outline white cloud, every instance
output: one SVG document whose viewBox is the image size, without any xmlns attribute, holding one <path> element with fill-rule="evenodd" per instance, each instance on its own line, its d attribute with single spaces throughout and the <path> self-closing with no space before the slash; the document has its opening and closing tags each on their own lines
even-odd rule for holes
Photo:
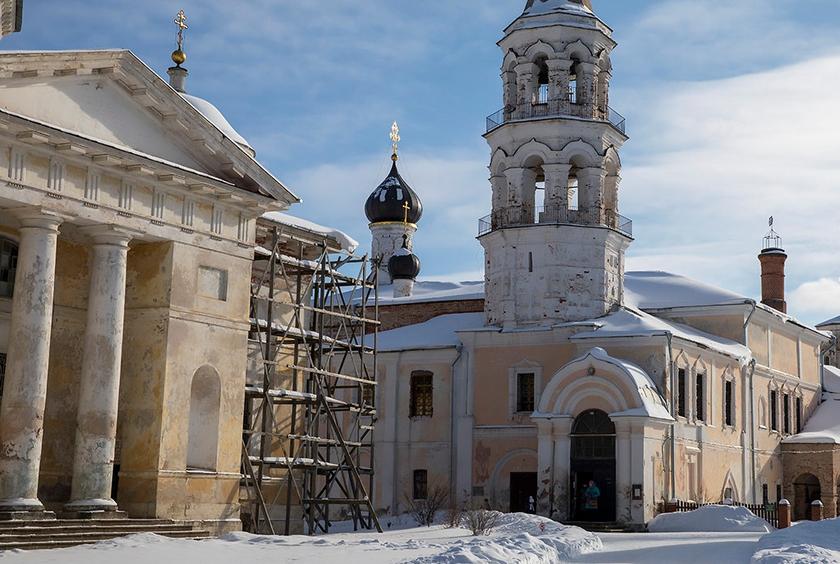
<svg viewBox="0 0 840 564">
<path fill-rule="evenodd" d="M 797 311 L 810 316 L 818 323 L 837 316 L 840 312 L 840 278 L 819 278 L 821 279 L 803 283 L 789 295 L 789 306 Z"/>
</svg>

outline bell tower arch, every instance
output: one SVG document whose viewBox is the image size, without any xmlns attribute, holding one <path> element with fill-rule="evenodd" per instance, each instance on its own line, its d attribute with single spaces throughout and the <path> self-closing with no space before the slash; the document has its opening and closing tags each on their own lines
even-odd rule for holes
<svg viewBox="0 0 840 564">
<path fill-rule="evenodd" d="M 620 149 L 627 140 L 624 118 L 609 107 L 609 91 L 612 74 L 610 55 L 615 46 L 611 29 L 594 14 L 590 0 L 529 0 L 521 16 L 509 26 L 499 44 L 503 52 L 502 75 L 504 108 L 487 118 L 486 138 L 491 150 L 492 213 L 480 221 L 479 239 L 485 251 L 486 292 L 485 309 L 488 324 L 509 327 L 542 325 L 600 317 L 623 302 L 624 256 L 632 240 L 632 223 L 619 214 Z"/>
</svg>

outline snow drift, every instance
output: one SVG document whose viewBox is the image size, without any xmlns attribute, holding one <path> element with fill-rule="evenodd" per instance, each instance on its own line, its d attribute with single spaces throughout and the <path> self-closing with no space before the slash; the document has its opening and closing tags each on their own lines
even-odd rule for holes
<svg viewBox="0 0 840 564">
<path fill-rule="evenodd" d="M 840 519 L 833 519 L 817 522 L 802 522 L 786 529 L 781 529 L 763 537 L 759 542 L 757 550 L 752 559 L 753 564 L 831 564 L 840 562 Z"/>
<path fill-rule="evenodd" d="M 651 521 L 648 526 L 649 531 L 654 533 L 679 532 L 769 532 L 774 528 L 766 521 L 756 516 L 746 508 L 722 505 L 709 505 L 690 512 L 661 514 Z"/>
</svg>

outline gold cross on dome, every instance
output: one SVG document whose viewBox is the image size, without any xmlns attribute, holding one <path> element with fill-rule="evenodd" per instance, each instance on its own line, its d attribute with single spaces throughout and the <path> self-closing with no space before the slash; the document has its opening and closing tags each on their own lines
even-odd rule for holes
<svg viewBox="0 0 840 564">
<path fill-rule="evenodd" d="M 392 142 L 393 154 L 394 158 L 398 156 L 398 145 L 401 140 L 399 127 L 397 122 L 394 121 L 391 128 L 390 139 Z"/>
<path fill-rule="evenodd" d="M 408 215 L 410 210 L 410 206 L 408 202 L 406 201 L 403 206 L 404 214 L 404 223 L 408 225 Z"/>
<path fill-rule="evenodd" d="M 178 34 L 178 48 L 181 49 L 183 44 L 183 34 L 184 30 L 188 29 L 187 20 L 184 10 L 182 8 L 178 13 L 174 21 L 179 29 Z"/>
</svg>

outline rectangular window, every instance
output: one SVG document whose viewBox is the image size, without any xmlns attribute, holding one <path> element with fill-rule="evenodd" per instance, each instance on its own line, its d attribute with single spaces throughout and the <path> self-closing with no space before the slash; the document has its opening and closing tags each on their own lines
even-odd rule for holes
<svg viewBox="0 0 840 564">
<path fill-rule="evenodd" d="M 428 474 L 427 470 L 414 470 L 413 475 L 413 499 L 418 500 L 426 500 L 428 496 Z"/>
<path fill-rule="evenodd" d="M 795 405 L 795 418 L 796 416 L 795 424 L 795 428 L 797 434 L 802 432 L 802 408 L 803 406 L 802 401 L 802 397 L 797 397 Z"/>
<path fill-rule="evenodd" d="M 0 239 L 0 297 L 7 298 L 11 298 L 13 294 L 16 273 L 18 254 L 18 246 L 10 240 Z"/>
<path fill-rule="evenodd" d="M 706 421 L 705 410 L 705 374 L 700 373 L 696 375 L 696 419 L 699 421 Z"/>
<path fill-rule="evenodd" d="M 734 426 L 734 382 L 727 380 L 724 385 L 724 421 L 726 426 Z"/>
<path fill-rule="evenodd" d="M 763 503 L 765 506 L 769 504 L 769 488 L 768 484 L 763 484 L 762 489 L 762 495 Z"/>
<path fill-rule="evenodd" d="M 526 412 L 530 413 L 534 411 L 535 407 L 535 375 L 532 373 L 522 373 L 517 375 L 517 412 Z"/>
<path fill-rule="evenodd" d="M 679 369 L 678 372 L 677 395 L 677 412 L 679 416 L 686 417 L 687 412 L 686 397 L 686 371 L 683 369 Z"/>
<path fill-rule="evenodd" d="M 783 394 L 783 418 L 784 434 L 790 434 L 791 430 L 791 411 L 790 396 L 787 394 Z"/>
<path fill-rule="evenodd" d="M 778 431 L 778 393 L 775 389 L 770 392 L 770 414 L 771 430 Z"/>
<path fill-rule="evenodd" d="M 433 374 L 429 372 L 414 372 L 411 377 L 410 386 L 410 417 L 433 417 Z"/>
<path fill-rule="evenodd" d="M 362 399 L 364 404 L 370 407 L 374 406 L 375 394 L 375 385 L 362 384 Z"/>
</svg>

